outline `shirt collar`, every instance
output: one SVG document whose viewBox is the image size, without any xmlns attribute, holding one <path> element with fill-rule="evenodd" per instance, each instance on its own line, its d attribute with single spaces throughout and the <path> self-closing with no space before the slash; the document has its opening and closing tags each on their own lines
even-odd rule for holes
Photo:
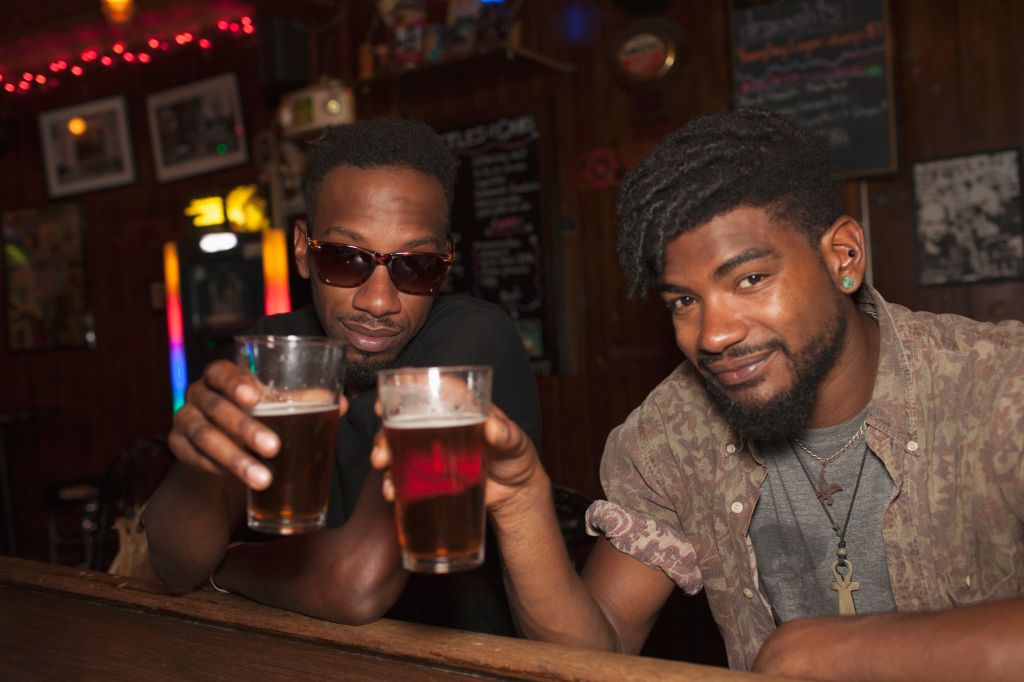
<svg viewBox="0 0 1024 682">
<path fill-rule="evenodd" d="M 918 404 L 909 344 L 910 334 L 903 321 L 893 315 L 893 309 L 874 288 L 865 283 L 855 295 L 854 301 L 858 308 L 878 321 L 879 329 L 879 356 L 877 373 L 867 420 L 870 427 L 881 430 L 894 439 L 906 451 L 912 454 L 920 452 L 917 443 L 918 419 Z"/>
</svg>

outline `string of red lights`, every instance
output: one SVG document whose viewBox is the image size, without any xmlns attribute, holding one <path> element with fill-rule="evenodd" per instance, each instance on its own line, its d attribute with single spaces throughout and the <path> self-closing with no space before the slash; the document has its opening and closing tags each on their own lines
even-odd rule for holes
<svg viewBox="0 0 1024 682">
<path fill-rule="evenodd" d="M 208 31 L 199 36 L 191 32 L 181 32 L 168 39 L 151 37 L 138 46 L 129 46 L 123 41 L 114 42 L 108 50 L 98 49 L 89 49 L 82 51 L 77 60 L 56 59 L 47 66 L 19 74 L 0 73 L 0 94 L 22 95 L 59 85 L 63 73 L 79 79 L 97 67 L 112 67 L 120 63 L 137 64 L 150 64 L 155 57 L 178 47 L 195 46 L 205 50 L 211 49 L 217 36 L 244 37 L 253 35 L 257 29 L 251 17 L 243 16 L 236 19 L 222 18 Z"/>
</svg>

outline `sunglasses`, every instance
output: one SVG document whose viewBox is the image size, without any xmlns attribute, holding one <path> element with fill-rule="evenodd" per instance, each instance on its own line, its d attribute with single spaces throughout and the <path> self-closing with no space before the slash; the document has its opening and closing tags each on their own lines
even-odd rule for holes
<svg viewBox="0 0 1024 682">
<path fill-rule="evenodd" d="M 356 246 L 323 242 L 307 237 L 307 247 L 311 250 L 320 280 L 327 285 L 348 288 L 360 286 L 368 280 L 378 265 L 385 266 L 394 285 L 401 292 L 417 295 L 433 294 L 440 288 L 453 261 L 452 253 L 406 252 L 382 253 Z"/>
</svg>

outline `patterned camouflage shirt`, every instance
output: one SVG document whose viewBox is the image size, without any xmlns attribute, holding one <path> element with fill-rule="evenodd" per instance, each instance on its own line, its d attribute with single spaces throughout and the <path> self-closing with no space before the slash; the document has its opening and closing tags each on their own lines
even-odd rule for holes
<svg viewBox="0 0 1024 682">
<path fill-rule="evenodd" d="M 867 418 L 866 440 L 894 481 L 893 494 L 882 516 L 882 531 L 894 599 L 899 611 L 939 610 L 1024 594 L 1024 325 L 1020 322 L 980 323 L 957 316 L 914 312 L 884 301 L 875 290 L 865 287 L 857 300 L 863 310 L 877 319 L 880 327 L 879 367 Z M 764 642 L 776 630 L 768 602 L 760 590 L 755 556 L 747 530 L 767 472 L 754 445 L 735 438 L 704 391 L 702 378 L 684 361 L 608 438 L 600 472 L 607 500 L 595 502 L 588 512 L 588 531 L 605 535 L 616 548 L 663 572 L 690 595 L 704 588 L 734 668 L 749 669 Z"/>
</svg>

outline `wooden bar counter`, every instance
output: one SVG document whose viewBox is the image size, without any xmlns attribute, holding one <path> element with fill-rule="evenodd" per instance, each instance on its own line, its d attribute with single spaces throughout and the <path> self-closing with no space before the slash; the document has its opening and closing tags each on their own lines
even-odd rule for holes
<svg viewBox="0 0 1024 682">
<path fill-rule="evenodd" d="M 203 680 L 251 679 L 255 680 L 320 679 L 413 681 L 446 679 L 611 680 L 619 682 L 665 679 L 692 681 L 768 680 L 773 678 L 712 667 L 594 651 L 387 620 L 360 627 L 340 625 L 261 605 L 238 596 L 199 590 L 177 597 L 148 582 L 78 569 L 0 556 L 0 680 L 60 679 Z"/>
</svg>

